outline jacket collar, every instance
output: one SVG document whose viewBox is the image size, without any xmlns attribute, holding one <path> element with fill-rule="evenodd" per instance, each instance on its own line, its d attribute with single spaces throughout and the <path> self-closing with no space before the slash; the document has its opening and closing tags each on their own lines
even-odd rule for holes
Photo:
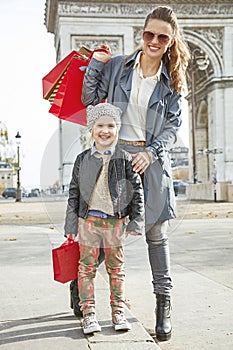
<svg viewBox="0 0 233 350">
<path fill-rule="evenodd" d="M 171 83 L 171 79 L 164 63 L 162 65 L 161 72 L 161 76 L 159 81 L 158 81 L 149 101 L 149 103 L 148 107 L 151 108 L 154 104 L 163 99 L 166 95 L 171 94 L 173 90 L 172 89 L 170 85 Z M 130 56 L 127 57 L 125 61 L 125 65 L 120 81 L 120 85 L 122 90 L 125 94 L 127 98 L 127 102 L 128 100 L 129 102 L 132 83 L 133 67 L 135 63 L 136 58 L 138 54 L 141 50 L 138 50 Z"/>
<path fill-rule="evenodd" d="M 115 142 L 114 145 L 108 149 L 106 150 L 102 153 L 96 149 L 95 144 L 92 145 L 91 150 L 91 155 L 95 154 L 96 153 L 107 155 L 111 155 L 109 154 L 113 155 L 115 150 L 116 144 Z"/>
<path fill-rule="evenodd" d="M 139 53 L 142 50 L 138 50 L 131 55 L 127 57 L 125 65 L 130 68 L 135 64 L 136 58 Z M 166 67 L 164 63 L 162 63 L 161 75 L 162 73 L 167 81 L 167 83 L 166 85 L 170 86 L 171 79 Z"/>
<path fill-rule="evenodd" d="M 117 142 L 111 150 L 110 149 L 111 153 L 111 159 L 118 158 L 122 158 L 121 154 L 122 150 L 120 146 L 119 146 Z M 92 148 L 88 148 L 85 152 L 84 150 L 83 154 L 87 154 L 88 157 L 92 157 L 91 158 L 96 160 L 99 161 L 99 158 L 95 157 L 94 158 L 95 148 L 91 147 Z"/>
<path fill-rule="evenodd" d="M 166 67 L 164 63 L 162 64 L 161 73 L 161 77 L 160 81 L 156 84 L 156 88 L 152 94 L 149 104 L 149 108 L 150 107 L 156 102 L 157 102 L 166 95 L 172 92 L 172 89 L 170 85 L 171 83 L 171 79 Z M 132 80 L 133 68 L 136 58 L 138 54 L 141 50 L 137 50 L 137 51 L 132 54 L 132 55 L 127 57 L 125 63 L 125 67 L 122 74 L 120 84 L 122 89 L 125 93 L 129 102 Z"/>
</svg>

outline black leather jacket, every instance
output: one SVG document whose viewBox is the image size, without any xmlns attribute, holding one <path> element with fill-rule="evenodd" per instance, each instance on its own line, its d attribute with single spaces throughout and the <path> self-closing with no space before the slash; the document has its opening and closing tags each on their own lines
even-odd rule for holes
<svg viewBox="0 0 233 350">
<path fill-rule="evenodd" d="M 108 175 L 109 188 L 114 210 L 114 215 L 120 218 L 129 216 L 129 222 L 126 229 L 128 231 L 134 231 L 140 234 L 144 234 L 144 197 L 142 184 L 140 175 L 133 171 L 131 161 L 132 159 L 130 154 L 116 146 L 115 151 L 109 162 Z M 101 171 L 103 163 L 103 159 L 91 155 L 91 149 L 88 149 L 77 156 L 73 169 L 72 178 L 70 185 L 68 202 L 66 214 L 65 227 L 65 235 L 73 233 L 78 234 L 78 217 L 87 218 L 90 200 L 96 183 Z"/>
</svg>

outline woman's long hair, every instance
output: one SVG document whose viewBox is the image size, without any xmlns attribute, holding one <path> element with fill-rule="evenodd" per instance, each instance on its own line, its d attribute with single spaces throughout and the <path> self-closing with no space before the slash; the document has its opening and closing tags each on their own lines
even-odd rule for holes
<svg viewBox="0 0 233 350">
<path fill-rule="evenodd" d="M 170 24 L 173 30 L 174 37 L 172 46 L 166 51 L 163 57 L 163 61 L 169 72 L 171 79 L 171 86 L 177 90 L 177 92 L 181 92 L 185 88 L 186 82 L 186 78 L 185 74 L 190 56 L 189 48 L 182 38 L 180 32 L 178 24 L 177 18 L 172 9 L 166 6 L 160 6 L 155 8 L 152 12 L 148 14 L 145 21 L 144 28 L 145 29 L 149 21 L 153 19 L 158 19 L 166 22 Z"/>
</svg>

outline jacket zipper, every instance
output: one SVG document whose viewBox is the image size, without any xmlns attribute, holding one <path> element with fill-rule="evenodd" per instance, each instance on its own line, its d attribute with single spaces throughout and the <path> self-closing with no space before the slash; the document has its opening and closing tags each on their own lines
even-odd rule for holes
<svg viewBox="0 0 233 350">
<path fill-rule="evenodd" d="M 97 182 L 103 167 L 103 165 L 102 165 L 99 171 L 96 181 Z M 86 211 L 85 218 L 87 218 L 89 209 L 89 204 L 88 202 L 87 210 Z M 91 199 L 93 194 L 94 188 L 92 192 L 92 194 L 91 192 L 89 203 L 91 201 Z M 96 186 L 96 183 L 95 184 Z M 94 187 L 95 189 L 95 186 Z"/>
<path fill-rule="evenodd" d="M 117 189 L 118 193 L 118 206 L 117 210 L 118 208 L 118 214 L 120 220 L 122 216 L 121 217 L 120 204 L 120 196 L 119 183 L 118 179 L 116 165 L 114 160 L 114 165 L 116 176 Z"/>
</svg>

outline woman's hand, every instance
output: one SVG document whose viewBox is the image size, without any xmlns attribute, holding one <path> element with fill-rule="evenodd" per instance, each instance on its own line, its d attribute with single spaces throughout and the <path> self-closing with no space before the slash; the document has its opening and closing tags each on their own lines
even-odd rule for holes
<svg viewBox="0 0 233 350">
<path fill-rule="evenodd" d="M 149 156 L 148 152 L 144 151 L 146 152 L 141 152 L 134 154 L 132 154 L 133 160 L 132 162 L 133 168 L 134 171 L 140 174 L 143 174 L 150 164 L 151 162 L 150 156 Z"/>
<path fill-rule="evenodd" d="M 106 63 L 107 62 L 111 59 L 112 55 L 110 47 L 107 45 L 102 44 L 95 52 L 94 52 L 92 57 L 99 61 Z M 98 50 L 99 48 L 99 52 Z"/>
</svg>

